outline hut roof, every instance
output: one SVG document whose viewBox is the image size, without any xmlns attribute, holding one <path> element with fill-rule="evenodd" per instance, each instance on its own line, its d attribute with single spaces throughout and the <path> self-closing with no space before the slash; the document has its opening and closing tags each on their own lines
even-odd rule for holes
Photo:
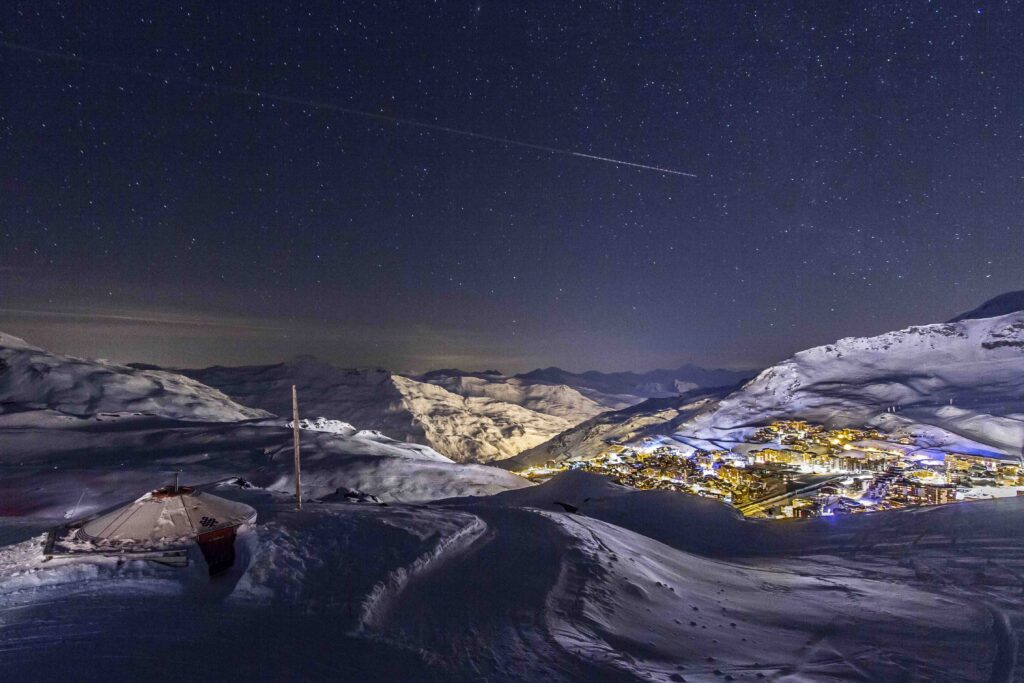
<svg viewBox="0 0 1024 683">
<path fill-rule="evenodd" d="M 129 504 L 86 522 L 78 531 L 79 538 L 97 543 L 160 545 L 194 538 L 201 534 L 237 526 L 255 520 L 256 512 L 252 507 L 188 487 L 169 486 L 149 493 Z"/>
</svg>

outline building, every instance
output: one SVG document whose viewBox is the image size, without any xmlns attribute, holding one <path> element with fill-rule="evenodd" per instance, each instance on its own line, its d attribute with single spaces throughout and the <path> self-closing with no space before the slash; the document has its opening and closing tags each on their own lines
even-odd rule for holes
<svg viewBox="0 0 1024 683">
<path fill-rule="evenodd" d="M 186 549 L 193 543 L 198 544 L 212 575 L 225 570 L 234 564 L 234 542 L 238 526 L 255 522 L 257 512 L 250 506 L 189 487 L 174 484 L 148 493 L 132 502 L 100 515 L 54 530 L 48 540 L 46 554 L 68 556 L 94 554 L 156 560 L 172 564 L 183 564 Z"/>
</svg>

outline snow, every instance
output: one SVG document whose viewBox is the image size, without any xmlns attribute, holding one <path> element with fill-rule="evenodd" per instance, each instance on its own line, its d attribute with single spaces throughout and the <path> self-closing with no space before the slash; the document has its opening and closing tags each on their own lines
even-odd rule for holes
<svg viewBox="0 0 1024 683">
<path fill-rule="evenodd" d="M 164 371 L 134 368 L 100 360 L 89 360 L 54 354 L 32 346 L 20 339 L 0 333 L 0 414 L 17 411 L 53 411 L 71 416 L 109 416 L 144 414 L 184 420 L 234 421 L 266 417 L 267 413 L 235 403 L 218 391 L 186 377 Z"/>
<path fill-rule="evenodd" d="M 0 548 L 0 641 L 4 642 L 5 672 L 16 678 L 121 678 L 138 676 L 173 652 L 187 651 L 190 663 L 177 677 L 386 678 L 396 680 L 744 680 L 959 680 L 1014 680 L 1022 664 L 1016 642 L 1024 617 L 1018 598 L 1024 561 L 1023 498 L 785 524 L 749 522 L 710 500 L 625 489 L 593 475 L 568 472 L 547 484 L 488 498 L 461 498 L 424 505 L 308 502 L 299 513 L 283 493 L 224 484 L 215 493 L 254 506 L 261 521 L 239 534 L 239 560 L 226 576 L 211 581 L 198 561 L 183 569 L 103 559 L 41 561 L 39 536 Z M 584 515 L 552 511 L 552 499 L 580 501 Z M 45 617 L 59 603 L 60 619 Z"/>
<path fill-rule="evenodd" d="M 305 430 L 331 433 L 346 436 L 354 434 L 358 431 L 354 426 L 346 422 L 326 418 L 321 416 L 311 420 L 303 418 L 299 419 L 299 425 L 300 429 Z M 294 421 L 288 421 L 285 426 L 290 428 L 294 428 Z"/>
<path fill-rule="evenodd" d="M 686 446 L 669 435 L 693 416 L 705 411 L 718 400 L 728 394 L 728 389 L 698 389 L 682 395 L 665 398 L 654 398 L 622 410 L 604 413 L 567 430 L 548 441 L 508 459 L 494 463 L 501 467 L 516 470 L 553 461 L 593 457 L 606 450 L 611 443 L 638 443 L 647 439 L 672 443 L 681 448 Z"/>
<path fill-rule="evenodd" d="M 539 487 L 496 467 L 459 464 L 411 436 L 476 453 L 481 447 L 448 443 L 466 427 L 475 439 L 527 439 L 526 404 L 549 399 L 571 409 L 563 391 L 536 392 L 491 373 L 449 388 L 380 371 L 339 371 L 303 361 L 297 365 L 202 371 L 227 394 L 169 373 L 57 356 L 2 335 L 0 439 L 0 649 L 5 680 L 126 680 L 154 678 L 154 662 L 178 679 L 539 680 L 1014 681 L 1024 676 L 1022 582 L 1024 575 L 1024 497 L 783 522 L 744 519 L 735 509 L 710 499 L 665 491 L 637 491 L 585 472 L 565 472 Z M 862 419 L 915 433 L 938 454 L 946 447 L 1006 450 L 1019 435 L 1023 313 L 847 340 L 805 352 L 763 373 L 737 392 L 698 390 L 591 417 L 530 457 L 604 448 L 610 440 L 702 443 L 744 433 L 759 423 L 785 414 L 830 423 Z M 239 530 L 235 567 L 212 579 L 194 546 L 184 569 L 108 557 L 42 558 L 46 529 L 114 507 L 171 482 L 178 471 L 182 482 L 257 510 L 257 522 Z M 302 377 L 304 414 L 326 416 L 301 424 L 304 505 L 295 510 L 291 431 L 283 422 L 235 402 L 242 394 L 286 415 L 295 372 Z M 361 422 L 358 415 L 385 416 L 383 422 Z"/>
<path fill-rule="evenodd" d="M 320 415 L 325 422 L 342 421 L 373 430 L 397 440 L 426 445 L 459 462 L 483 462 L 508 457 L 543 442 L 605 408 L 569 387 L 554 387 L 543 384 L 534 385 L 494 374 L 484 378 L 433 373 L 426 382 L 380 369 L 342 369 L 309 357 L 275 365 L 230 368 L 218 367 L 180 372 L 219 389 L 239 402 L 283 416 L 291 415 L 291 385 L 297 385 L 300 413 Z"/>
<path fill-rule="evenodd" d="M 952 615 L 953 603 L 911 586 L 894 592 L 892 584 L 853 571 L 806 574 L 806 562 L 787 566 L 749 567 L 696 557 L 596 520 L 549 513 L 573 538 L 572 552 L 579 555 L 555 604 L 564 609 L 554 628 L 563 647 L 576 648 L 587 658 L 630 674 L 667 678 L 675 673 L 697 681 L 722 676 L 787 676 L 797 680 L 843 680 L 856 675 L 868 680 L 894 680 L 912 674 L 920 678 L 947 676 L 970 679 L 986 672 L 972 661 L 948 655 L 958 647 L 993 656 L 988 634 L 989 614 L 970 604 Z M 900 636 L 914 643 L 914 651 L 900 646 Z"/>
<path fill-rule="evenodd" d="M 681 435 L 709 439 L 743 439 L 753 427 L 782 418 L 797 418 L 834 427 L 873 425 L 891 433 L 910 435 L 946 450 L 959 451 L 983 448 L 1019 457 L 1024 436 L 1024 311 L 998 317 L 913 327 L 870 338 L 847 338 L 830 345 L 810 349 L 768 369 L 714 407 L 673 430 Z"/>
</svg>

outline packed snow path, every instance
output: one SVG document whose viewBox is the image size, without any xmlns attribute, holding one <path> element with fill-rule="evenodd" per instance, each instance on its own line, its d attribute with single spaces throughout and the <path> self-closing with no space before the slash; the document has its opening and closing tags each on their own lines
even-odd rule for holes
<svg viewBox="0 0 1024 683">
<path fill-rule="evenodd" d="M 633 680 L 610 666 L 595 662 L 559 642 L 551 626 L 553 605 L 567 569 L 566 540 L 551 521 L 531 510 L 493 509 L 477 512 L 486 529 L 469 547 L 458 549 L 412 581 L 385 621 L 377 626 L 381 637 L 426 655 L 429 660 L 443 666 L 451 677 L 465 676 L 485 680 L 499 680 L 510 677 L 525 680 Z"/>
</svg>

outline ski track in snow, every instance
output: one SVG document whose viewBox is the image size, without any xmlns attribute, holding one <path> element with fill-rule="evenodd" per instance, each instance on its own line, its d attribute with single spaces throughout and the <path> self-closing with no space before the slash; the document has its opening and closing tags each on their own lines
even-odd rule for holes
<svg viewBox="0 0 1024 683">
<path fill-rule="evenodd" d="M 441 565 L 451 561 L 456 556 L 470 547 L 488 531 L 487 525 L 478 517 L 474 517 L 471 522 L 453 534 L 440 539 L 436 545 L 409 565 L 394 569 L 382 580 L 375 585 L 363 601 L 357 626 L 353 634 L 362 635 L 380 631 L 387 618 L 389 611 L 400 598 L 411 582 L 435 570 L 439 570 Z"/>
</svg>

